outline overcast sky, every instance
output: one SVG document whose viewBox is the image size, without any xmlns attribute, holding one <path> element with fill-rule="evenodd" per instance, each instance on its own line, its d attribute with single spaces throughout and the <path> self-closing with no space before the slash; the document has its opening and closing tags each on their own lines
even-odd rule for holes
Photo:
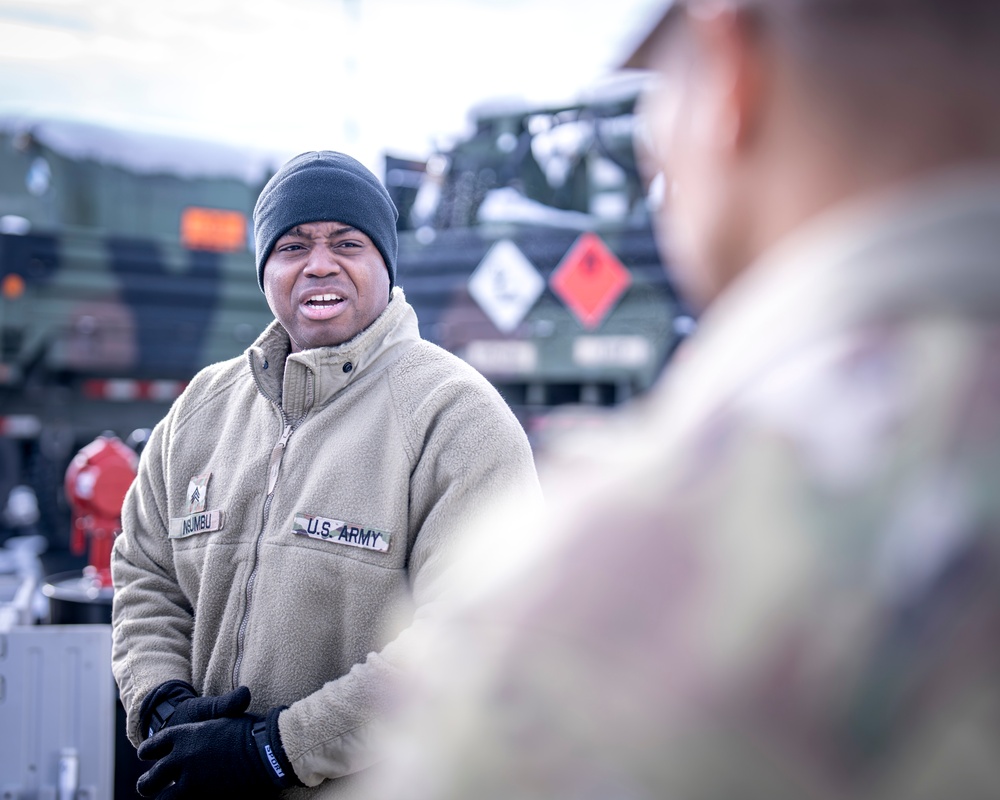
<svg viewBox="0 0 1000 800">
<path fill-rule="evenodd" d="M 307 149 L 330 148 L 351 152 L 380 174 L 384 153 L 425 158 L 437 144 L 462 133 L 472 106 L 504 97 L 532 102 L 564 102 L 607 76 L 645 32 L 666 0 L 388 0 L 173 0 L 157 3 L 134 0 L 0 0 L 0 113 L 59 116 L 214 139 L 290 155 Z"/>
</svg>

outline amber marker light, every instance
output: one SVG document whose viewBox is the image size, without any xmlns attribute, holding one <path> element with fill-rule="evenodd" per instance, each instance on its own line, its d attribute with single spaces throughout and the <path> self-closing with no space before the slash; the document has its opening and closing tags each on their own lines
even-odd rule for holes
<svg viewBox="0 0 1000 800">
<path fill-rule="evenodd" d="M 2 282 L 2 294 L 4 299 L 11 300 L 15 300 L 19 298 L 24 294 L 25 288 L 25 281 L 19 274 L 11 273 L 4 276 Z"/>
<path fill-rule="evenodd" d="M 197 207 L 187 207 L 182 212 L 180 235 L 182 243 L 186 248 L 222 252 L 234 252 L 246 248 L 247 224 L 245 215 L 237 211 Z"/>
</svg>

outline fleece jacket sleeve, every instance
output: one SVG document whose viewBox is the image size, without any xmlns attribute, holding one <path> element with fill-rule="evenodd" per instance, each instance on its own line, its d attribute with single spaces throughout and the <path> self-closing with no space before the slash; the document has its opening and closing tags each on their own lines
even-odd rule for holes
<svg viewBox="0 0 1000 800">
<path fill-rule="evenodd" d="M 167 503 L 162 466 L 172 418 L 169 414 L 154 430 L 140 460 L 138 474 L 126 496 L 122 512 L 122 533 L 116 537 L 112 554 L 112 575 L 115 588 L 112 611 L 113 652 L 111 665 L 127 715 L 127 730 L 130 741 L 137 746 L 143 738 L 139 728 L 139 709 L 145 696 L 164 681 L 175 679 L 191 682 L 190 646 L 193 623 L 193 610 L 178 586 L 167 529 Z"/>
<path fill-rule="evenodd" d="M 280 715 L 279 726 L 283 746 L 299 778 L 309 787 L 371 766 L 379 760 L 378 735 L 395 691 L 421 646 L 422 632 L 434 619 L 448 583 L 447 574 L 456 548 L 477 531 L 476 522 L 504 497 L 516 492 L 527 503 L 541 496 L 531 448 L 520 424 L 494 389 L 483 381 L 463 379 L 441 383 L 422 398 L 410 388 L 394 390 L 395 405 L 409 432 L 407 444 L 413 466 L 410 483 L 411 549 L 408 566 L 415 610 L 411 623 L 384 648 L 316 692 L 291 705 Z"/>
</svg>

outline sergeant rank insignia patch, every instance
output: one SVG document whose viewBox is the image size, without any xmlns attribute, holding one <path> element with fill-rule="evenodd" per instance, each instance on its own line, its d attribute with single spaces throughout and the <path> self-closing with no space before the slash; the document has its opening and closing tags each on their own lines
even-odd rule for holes
<svg viewBox="0 0 1000 800">
<path fill-rule="evenodd" d="M 207 499 L 207 489 L 208 483 L 211 477 L 211 473 L 205 473 L 191 478 L 188 489 L 187 498 L 187 506 L 185 512 L 188 515 L 204 511 L 206 507 Z"/>
<path fill-rule="evenodd" d="M 383 552 L 389 551 L 391 534 L 385 531 L 302 513 L 297 513 L 294 518 L 292 531 L 294 534 L 329 542 Z"/>
<path fill-rule="evenodd" d="M 205 473 L 191 478 L 187 491 L 184 509 L 184 516 L 170 519 L 169 538 L 173 539 L 184 538 L 197 534 L 214 532 L 223 529 L 223 515 L 221 510 L 206 511 L 208 484 L 212 473 Z"/>
</svg>

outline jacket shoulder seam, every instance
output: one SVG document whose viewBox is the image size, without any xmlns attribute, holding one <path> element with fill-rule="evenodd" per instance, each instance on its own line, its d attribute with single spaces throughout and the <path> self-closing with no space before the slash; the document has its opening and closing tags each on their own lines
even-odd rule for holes
<svg viewBox="0 0 1000 800">
<path fill-rule="evenodd" d="M 188 409 L 180 408 L 175 423 L 175 428 L 181 427 L 204 407 L 205 403 L 215 399 L 219 393 L 231 387 L 241 380 L 242 376 L 238 368 L 229 379 L 215 387 L 215 390 L 207 397 L 202 397 Z M 206 377 L 204 372 L 196 376 L 185 391 L 184 395 L 188 395 L 188 390 L 193 389 L 198 390 L 194 383 L 201 378 L 204 380 L 211 380 L 211 377 Z"/>
</svg>

